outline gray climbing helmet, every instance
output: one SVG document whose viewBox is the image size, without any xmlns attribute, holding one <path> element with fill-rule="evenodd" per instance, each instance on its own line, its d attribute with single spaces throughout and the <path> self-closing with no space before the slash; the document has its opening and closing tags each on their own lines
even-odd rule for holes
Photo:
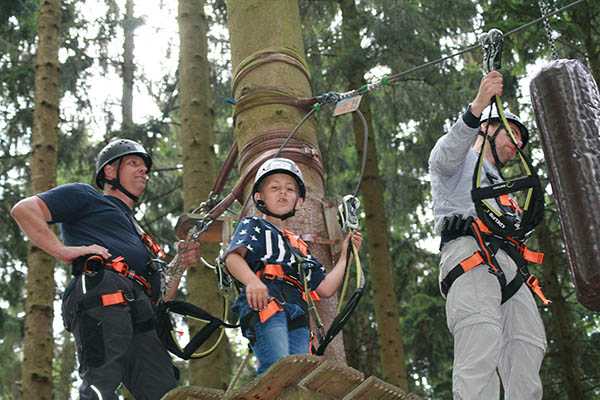
<svg viewBox="0 0 600 400">
<path fill-rule="evenodd" d="M 150 155 L 140 143 L 127 139 L 115 139 L 105 146 L 98 155 L 96 162 L 95 182 L 98 187 L 102 189 L 106 181 L 103 170 L 105 166 L 127 155 L 138 155 L 143 159 L 149 172 L 152 165 L 152 159 Z"/>
</svg>

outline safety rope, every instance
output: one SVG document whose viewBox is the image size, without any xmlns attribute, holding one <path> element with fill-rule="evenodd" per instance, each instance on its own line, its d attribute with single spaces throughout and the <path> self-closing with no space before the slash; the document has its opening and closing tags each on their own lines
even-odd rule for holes
<svg viewBox="0 0 600 400">
<path fill-rule="evenodd" d="M 261 86 L 243 89 L 241 94 L 235 103 L 234 120 L 239 114 L 255 107 L 272 104 L 286 104 L 302 110 L 308 110 L 298 124 L 290 131 L 274 154 L 270 154 L 267 158 L 280 156 L 298 131 L 323 105 L 334 104 L 346 99 L 367 94 L 374 91 L 394 84 L 407 75 L 479 48 L 482 44 L 478 43 L 444 57 L 425 63 L 402 72 L 386 76 L 353 90 L 342 93 L 329 92 L 310 98 L 299 98 L 289 91 L 280 88 Z M 240 81 L 252 71 L 267 63 L 282 62 L 292 66 L 299 70 L 310 83 L 310 75 L 305 61 L 296 51 L 287 48 L 265 49 L 254 53 L 242 61 L 234 74 L 233 85 L 234 95 Z M 253 171 L 259 167 L 255 164 L 238 183 L 230 195 L 215 205 L 217 193 L 222 190 L 228 172 L 220 175 L 214 187 L 220 190 L 213 190 L 208 201 L 204 203 L 202 218 L 194 224 L 188 237 L 196 241 L 202 232 L 206 231 L 211 223 L 240 195 Z M 511 35 L 543 20 L 552 51 L 553 57 L 557 58 L 556 46 L 547 19 L 584 1 L 577 0 L 550 13 L 547 6 L 543 0 L 538 0 L 542 16 L 507 32 L 505 36 Z M 356 306 L 363 290 L 357 290 L 347 304 L 346 311 L 338 309 L 338 314 L 335 320 L 339 326 L 330 338 L 320 338 L 322 342 L 319 348 L 322 352 L 329 342 L 337 334 Z M 368 138 L 368 126 L 363 114 L 357 108 L 355 112 L 363 125 L 364 139 L 363 159 L 361 165 L 360 177 L 354 192 L 354 197 L 358 193 L 366 165 Z M 504 115 L 500 99 L 496 96 L 495 101 L 499 115 L 511 139 L 516 144 L 515 137 Z M 527 175 L 532 175 L 531 166 L 517 146 L 518 153 Z M 229 171 L 235 157 L 237 149 L 231 151 L 228 159 Z M 357 273 L 361 275 L 362 271 L 356 250 L 353 245 L 352 252 L 358 262 Z M 524 210 L 527 210 L 532 199 L 532 188 L 528 192 Z M 347 278 L 345 282 L 340 301 L 343 301 L 347 285 Z M 246 161 L 246 153 L 251 148 L 247 148 L 242 150 Z M 480 183 L 480 173 L 473 179 Z M 259 158 L 262 162 L 266 161 L 264 156 Z M 485 150 L 486 140 L 482 149 L 482 154 Z M 362 277 L 357 275 L 357 282 Z M 243 206 L 249 202 L 247 198 Z"/>
<path fill-rule="evenodd" d="M 403 77 L 431 66 L 439 64 L 445 61 L 466 53 L 477 49 L 481 47 L 481 43 L 478 43 L 464 48 L 454 53 L 419 65 L 398 73 L 387 75 L 371 83 L 364 85 L 357 89 L 342 93 L 332 92 L 328 92 L 315 97 L 314 101 L 320 104 L 332 104 L 344 99 L 368 93 L 383 87 L 389 86 L 395 84 Z M 535 19 L 505 33 L 505 37 L 519 32 L 542 21 L 546 21 L 550 17 L 560 13 L 586 0 L 576 0 L 554 11 L 545 13 L 540 17 Z"/>
<path fill-rule="evenodd" d="M 490 104 L 486 127 L 483 136 L 483 142 L 473 174 L 473 187 L 471 195 L 478 216 L 493 232 L 501 237 L 513 237 L 521 239 L 528 237 L 543 217 L 544 201 L 540 181 L 531 163 L 521 149 L 509 123 L 505 115 L 500 96 L 495 95 Z M 495 106 L 502 126 L 506 131 L 519 157 L 521 168 L 525 174 L 521 177 L 494 183 L 486 187 L 481 187 L 484 168 L 485 153 L 488 148 L 492 151 L 500 177 L 503 178 L 500 162 L 497 157 L 495 147 L 496 131 L 492 138 L 488 135 L 492 120 L 492 113 Z M 493 29 L 483 36 L 481 41 L 484 51 L 483 66 L 486 73 L 501 68 L 501 60 L 503 37 L 501 30 Z M 496 197 L 518 192 L 527 190 L 525 203 L 521 210 L 522 215 L 518 217 L 508 215 L 495 207 Z"/>
</svg>

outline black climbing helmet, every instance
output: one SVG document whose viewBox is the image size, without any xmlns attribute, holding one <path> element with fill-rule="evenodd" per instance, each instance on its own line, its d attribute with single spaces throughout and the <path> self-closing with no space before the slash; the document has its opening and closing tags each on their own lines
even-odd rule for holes
<svg viewBox="0 0 600 400">
<path fill-rule="evenodd" d="M 127 139 L 115 139 L 105 146 L 98 155 L 96 162 L 95 183 L 102 190 L 106 181 L 103 170 L 105 166 L 127 155 L 138 155 L 143 159 L 149 172 L 152 165 L 152 159 L 150 155 L 140 143 Z"/>
<path fill-rule="evenodd" d="M 512 122 L 519 128 L 521 135 L 522 147 L 524 148 L 527 144 L 529 140 L 529 132 L 518 116 L 512 113 L 509 109 L 504 109 L 504 115 L 508 122 Z M 480 120 L 480 125 L 489 120 L 492 122 L 500 122 L 501 124 L 501 119 L 498 113 L 497 107 L 494 105 L 490 105 L 484 109 L 481 115 Z M 490 107 L 492 108 L 490 116 Z"/>
</svg>

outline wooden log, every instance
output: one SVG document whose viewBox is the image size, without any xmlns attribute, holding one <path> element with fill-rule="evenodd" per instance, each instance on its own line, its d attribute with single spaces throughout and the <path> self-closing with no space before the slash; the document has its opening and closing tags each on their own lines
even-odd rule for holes
<svg viewBox="0 0 600 400">
<path fill-rule="evenodd" d="M 416 395 L 404 392 L 403 390 L 395 386 L 385 382 L 374 376 L 370 376 L 351 392 L 342 399 L 345 400 L 416 400 L 420 399 Z"/>
<path fill-rule="evenodd" d="M 163 396 L 161 400 L 219 400 L 223 398 L 224 391 L 222 390 L 207 388 L 192 386 L 187 386 L 185 387 L 179 387 L 170 391 Z"/>
<path fill-rule="evenodd" d="M 305 377 L 299 384 L 299 386 L 313 393 L 318 393 L 326 396 L 332 399 L 340 399 L 349 393 L 364 380 L 364 374 L 352 368 L 342 364 L 326 361 Z"/>
<path fill-rule="evenodd" d="M 224 399 L 229 400 L 275 400 L 287 389 L 298 384 L 305 376 L 319 366 L 324 360 L 320 357 L 309 355 L 295 355 L 283 358 L 271 367 L 262 375 L 244 387 L 225 396 Z"/>
<path fill-rule="evenodd" d="M 600 96 L 597 85 L 587 67 L 577 60 L 554 60 L 543 68 L 531 81 L 530 90 L 537 123 L 540 131 L 554 197 L 556 198 L 561 218 L 562 232 L 568 255 L 570 271 L 575 285 L 578 301 L 592 311 L 600 311 L 600 217 Z"/>
</svg>

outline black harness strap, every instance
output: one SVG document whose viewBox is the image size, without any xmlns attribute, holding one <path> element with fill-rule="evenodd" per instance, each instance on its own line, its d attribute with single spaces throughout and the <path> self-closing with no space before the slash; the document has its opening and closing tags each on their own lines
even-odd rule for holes
<svg viewBox="0 0 600 400">
<path fill-rule="evenodd" d="M 157 323 L 156 327 L 158 335 L 169 352 L 183 359 L 187 360 L 202 357 L 194 356 L 195 351 L 206 342 L 215 331 L 221 327 L 228 328 L 237 328 L 239 325 L 230 324 L 212 315 L 199 307 L 187 302 L 179 301 L 169 301 L 171 302 L 161 303 L 157 311 Z M 188 344 L 182 349 L 174 338 L 174 328 L 171 320 L 170 313 L 178 314 L 186 317 L 190 317 L 207 322 L 209 323 L 201 329 L 193 336 Z"/>
</svg>

